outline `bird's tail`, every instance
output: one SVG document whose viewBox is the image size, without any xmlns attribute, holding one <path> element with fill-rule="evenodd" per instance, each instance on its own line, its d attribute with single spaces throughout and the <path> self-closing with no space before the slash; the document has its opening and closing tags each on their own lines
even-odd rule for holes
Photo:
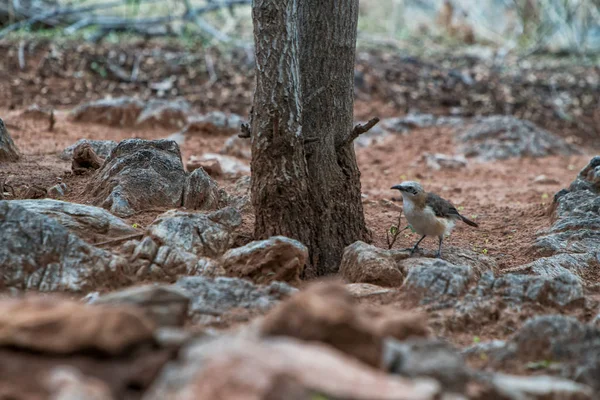
<svg viewBox="0 0 600 400">
<path fill-rule="evenodd" d="M 479 225 L 475 222 L 461 215 L 460 216 L 461 220 L 468 225 L 472 226 L 473 227 L 478 227 Z"/>
</svg>

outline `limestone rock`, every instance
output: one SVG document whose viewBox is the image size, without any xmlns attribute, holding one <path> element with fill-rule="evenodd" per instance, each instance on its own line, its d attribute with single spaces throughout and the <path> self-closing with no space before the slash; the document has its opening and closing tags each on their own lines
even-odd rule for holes
<svg viewBox="0 0 600 400">
<path fill-rule="evenodd" d="M 424 258 L 420 257 L 410 259 L 405 261 L 404 265 L 408 270 L 402 289 L 417 293 L 422 299 L 422 303 L 428 303 L 450 297 L 453 298 L 463 295 L 467 291 L 469 283 L 475 278 L 471 267 L 455 265 L 443 260 L 432 258 Z"/>
<path fill-rule="evenodd" d="M 72 159 L 74 150 L 80 145 L 85 143 L 90 145 L 96 155 L 104 159 L 108 158 L 113 149 L 117 147 L 118 142 L 111 140 L 100 140 L 80 139 L 75 143 L 67 148 L 60 154 L 60 158 L 66 161 L 71 161 Z"/>
<path fill-rule="evenodd" d="M 87 244 L 54 219 L 48 216 L 28 210 L 14 202 L 8 201 L 0 201 L 0 282 L 0 286 L 47 291 L 67 290 L 74 291 L 85 291 L 103 284 L 113 286 L 120 284 L 123 279 L 119 270 L 122 260 L 108 252 Z"/>
<path fill-rule="evenodd" d="M 19 152 L 10 135 L 4 123 L 0 118 L 0 163 L 5 162 L 14 162 L 19 160 L 20 156 Z"/>
<path fill-rule="evenodd" d="M 88 184 L 87 189 L 93 204 L 108 209 L 114 214 L 122 217 L 131 215 L 136 211 L 157 207 L 179 207 L 182 203 L 182 195 L 186 180 L 186 176 L 182 163 L 179 148 L 175 142 L 164 140 L 156 140 L 152 141 L 137 139 L 128 139 L 121 142 L 111 153 L 102 167 Z"/>
<path fill-rule="evenodd" d="M 196 134 L 200 133 L 209 135 L 214 134 L 226 134 L 239 133 L 241 125 L 245 121 L 242 117 L 236 114 L 228 114 L 218 111 L 215 111 L 202 115 L 193 116 L 189 118 L 189 122 L 185 129 L 185 134 Z"/>
<path fill-rule="evenodd" d="M 182 128 L 187 124 L 188 116 L 191 111 L 191 106 L 185 99 L 170 100 L 154 99 L 147 102 L 136 120 L 136 126 L 141 127 L 146 127 L 151 128 L 157 126 L 165 128 Z"/>
<path fill-rule="evenodd" d="M 535 400 L 557 399 L 564 400 L 591 400 L 594 398 L 592 388 L 579 384 L 569 380 L 559 378 L 555 376 L 518 376 L 503 374 L 495 374 L 492 379 L 492 383 L 498 395 L 505 399 L 514 400 L 528 399 Z"/>
<path fill-rule="evenodd" d="M 274 236 L 267 240 L 255 241 L 241 247 L 228 250 L 220 259 L 220 265 L 230 277 L 248 278 L 253 281 L 262 284 L 275 281 L 298 282 L 304 269 L 308 256 L 308 250 L 301 242 L 281 236 Z"/>
<path fill-rule="evenodd" d="M 125 127 L 134 125 L 141 113 L 144 107 L 144 102 L 138 99 L 129 97 L 121 97 L 117 98 L 111 98 L 103 99 L 80 105 L 71 111 L 71 119 L 78 122 L 98 123 L 113 126 Z"/>
<path fill-rule="evenodd" d="M 41 199 L 37 200 L 13 200 L 12 203 L 22 207 L 29 211 L 46 215 L 50 217 L 72 232 L 80 237 L 90 241 L 97 242 L 114 238 L 133 234 L 137 232 L 133 227 L 101 208 L 56 200 L 48 199 Z"/>
<path fill-rule="evenodd" d="M 482 161 L 501 160 L 516 157 L 541 157 L 553 155 L 567 155 L 580 154 L 579 150 L 567 143 L 561 138 L 547 131 L 528 121 L 519 119 L 512 116 L 484 116 L 475 118 L 473 124 L 464 131 L 458 131 L 457 140 L 460 144 L 460 151 L 467 157 L 475 157 Z"/>
<path fill-rule="evenodd" d="M 380 286 L 393 287 L 399 287 L 404 282 L 404 273 L 398 262 L 409 257 L 409 253 L 405 251 L 391 250 L 384 250 L 360 241 L 358 241 L 344 249 L 342 260 L 340 266 L 340 275 L 347 281 L 353 283 L 368 283 Z"/>
<path fill-rule="evenodd" d="M 187 176 L 183 196 L 183 206 L 188 209 L 195 210 L 213 210 L 218 209 L 223 196 L 219 190 L 218 185 L 206 172 L 202 167 L 200 167 Z"/>
</svg>

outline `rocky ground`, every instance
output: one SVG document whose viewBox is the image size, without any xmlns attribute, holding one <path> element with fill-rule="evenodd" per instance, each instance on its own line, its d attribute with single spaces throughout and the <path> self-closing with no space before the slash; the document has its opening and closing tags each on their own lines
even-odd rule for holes
<svg viewBox="0 0 600 400">
<path fill-rule="evenodd" d="M 600 234 L 600 160 L 591 138 L 599 118 L 598 69 L 574 68 L 570 77 L 585 76 L 590 86 L 562 86 L 561 98 L 583 99 L 569 110 L 582 115 L 581 124 L 567 121 L 544 105 L 543 85 L 524 85 L 504 74 L 492 78 L 515 94 L 542 99 L 507 109 L 508 100 L 482 93 L 487 77 L 472 86 L 448 72 L 457 68 L 442 66 L 431 76 L 431 63 L 404 61 L 410 70 L 393 74 L 389 56 L 358 57 L 356 122 L 378 115 L 382 121 L 355 143 L 362 176 L 363 202 L 373 243 L 354 242 L 345 251 L 338 276 L 314 283 L 301 280 L 308 249 L 290 238 L 252 241 L 253 210 L 249 201 L 249 142 L 236 136 L 247 112 L 251 78 L 238 63 L 233 72 L 218 69 L 217 81 L 194 76 L 189 59 L 179 59 L 180 69 L 141 69 L 139 82 L 125 82 L 115 73 L 102 79 L 76 73 L 103 51 L 118 60 L 109 50 L 82 47 L 77 63 L 63 47 L 50 57 L 33 53 L 30 63 L 1 85 L 7 94 L 0 105 L 0 399 L 592 399 L 600 396 L 599 254 Z M 461 212 L 481 225 L 476 229 L 460 224 L 445 244 L 443 260 L 434 259 L 437 241 L 425 239 L 422 253 L 409 258 L 407 250 L 419 237 L 404 230 L 390 247 L 390 227 L 400 225 L 401 199 L 389 187 L 407 179 L 420 181 L 426 188 L 452 201 Z M 1 73 L 17 71 L 15 45 L 2 42 L 8 53 Z M 448 104 L 437 97 L 438 90 L 465 93 L 465 102 Z M 412 93 L 416 110 L 407 110 L 398 96 Z M 166 70 L 173 78 L 156 87 Z M 473 63 L 468 71 L 480 71 L 485 63 Z M 162 61 L 158 50 L 142 49 Z M 446 84 L 427 86 L 437 79 Z"/>
</svg>

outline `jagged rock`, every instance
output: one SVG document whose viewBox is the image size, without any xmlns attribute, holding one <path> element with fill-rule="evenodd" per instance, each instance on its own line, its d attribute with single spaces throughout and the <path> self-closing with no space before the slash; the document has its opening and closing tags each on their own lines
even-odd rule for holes
<svg viewBox="0 0 600 400">
<path fill-rule="evenodd" d="M 113 149 L 117 147 L 118 142 L 111 140 L 100 140 L 80 139 L 74 144 L 68 147 L 60 154 L 60 158 L 66 161 L 71 161 L 72 159 L 75 148 L 82 144 L 88 144 L 93 150 L 96 155 L 104 159 L 108 158 Z"/>
<path fill-rule="evenodd" d="M 474 278 L 474 274 L 471 267 L 467 266 L 459 266 L 440 259 L 430 258 L 413 258 L 405 261 L 404 265 L 409 270 L 401 290 L 408 290 L 417 294 L 421 297 L 421 302 L 425 304 L 435 301 L 439 301 L 446 298 L 454 298 L 463 295 L 468 290 L 468 285 Z"/>
<path fill-rule="evenodd" d="M 81 143 L 73 150 L 71 169 L 74 174 L 83 174 L 101 168 L 105 160 L 96 155 L 90 144 L 86 143 Z"/>
<path fill-rule="evenodd" d="M 22 207 L 29 211 L 46 215 L 50 217 L 75 234 L 90 241 L 98 242 L 100 241 L 133 234 L 137 232 L 133 227 L 103 209 L 96 207 L 50 199 L 41 199 L 39 200 L 13 200 L 12 203 Z"/>
<path fill-rule="evenodd" d="M 0 201 L 0 283 L 0 287 L 14 287 L 24 289 L 35 289 L 41 291 L 56 291 L 60 290 L 83 291 L 103 285 L 114 286 L 122 283 L 122 274 L 119 270 L 124 260 L 114 256 L 110 252 L 99 249 L 86 243 L 54 219 L 48 216 L 28 210 L 12 201 Z"/>
<path fill-rule="evenodd" d="M 281 236 L 274 236 L 267 240 L 255 241 L 241 247 L 228 250 L 220 259 L 220 265 L 226 271 L 227 275 L 242 278 L 247 278 L 257 283 L 263 284 L 275 281 L 298 282 L 303 271 L 308 257 L 308 249 L 301 242 Z"/>
<path fill-rule="evenodd" d="M 196 169 L 190 174 L 187 177 L 183 195 L 183 206 L 188 209 L 197 210 L 214 210 L 219 208 L 221 198 L 224 197 L 219 190 L 218 184 L 201 167 Z"/>
<path fill-rule="evenodd" d="M 405 251 L 393 250 L 384 250 L 360 241 L 358 241 L 344 249 L 342 260 L 340 266 L 340 275 L 347 281 L 353 283 L 370 283 L 375 285 L 384 286 L 399 287 L 404 282 L 404 273 L 398 264 L 399 261 L 409 257 L 409 253 Z"/>
<path fill-rule="evenodd" d="M 154 386 L 146 392 L 142 400 L 155 400 L 171 398 L 191 399 L 242 398 L 265 399 L 313 399 L 319 397 L 360 400 L 433 400 L 440 397 L 442 391 L 436 381 L 429 379 L 409 379 L 385 374 L 367 366 L 327 346 L 315 343 L 306 343 L 287 338 L 259 342 L 249 339 L 224 337 L 191 345 L 183 350 L 182 363 L 169 365 L 157 379 Z"/>
<path fill-rule="evenodd" d="M 148 227 L 147 233 L 162 245 L 179 248 L 189 253 L 199 256 L 218 257 L 227 251 L 233 245 L 234 239 L 233 232 L 242 222 L 240 213 L 234 208 L 227 207 L 209 214 L 199 213 L 192 213 L 175 210 L 171 210 L 157 217 L 155 221 Z"/>
<path fill-rule="evenodd" d="M 124 243 L 121 250 L 128 258 L 128 272 L 141 278 L 162 280 L 171 279 L 180 275 L 193 275 L 198 272 L 199 264 L 199 260 L 197 256 L 177 247 L 158 244 L 151 236 L 146 236 L 140 241 L 131 241 Z"/>
<path fill-rule="evenodd" d="M 92 349 L 110 355 L 119 355 L 136 344 L 152 343 L 154 326 L 139 309 L 125 306 L 119 307 L 93 306 L 51 295 L 44 296 L 30 295 L 24 298 L 12 299 L 3 299 L 0 303 L 0 347 L 14 347 L 31 351 L 36 351 L 53 354 L 68 354 Z"/>
<path fill-rule="evenodd" d="M 542 257 L 530 263 L 510 269 L 506 272 L 530 273 L 544 277 L 551 278 L 563 275 L 570 275 L 575 277 L 575 279 L 586 285 L 595 284 L 595 280 L 589 280 L 589 276 L 593 276 L 593 272 L 596 266 L 600 264 L 600 252 L 587 252 L 589 253 L 571 254 L 564 253 L 555 255 L 548 257 Z"/>
<path fill-rule="evenodd" d="M 218 177 L 222 175 L 231 176 L 238 176 L 246 174 L 250 174 L 250 167 L 242 162 L 232 157 L 219 154 L 207 153 L 199 157 L 197 156 L 191 156 L 186 165 L 188 171 L 192 171 L 200 167 L 204 168 L 208 174 L 214 177 Z"/>
<path fill-rule="evenodd" d="M 148 101 L 136 120 L 136 125 L 140 127 L 152 127 L 159 126 L 165 128 L 182 128 L 187 124 L 189 115 L 191 111 L 191 105 L 183 99 L 171 100 L 154 99 L 149 101 Z"/>
<path fill-rule="evenodd" d="M 267 286 L 258 286 L 246 280 L 235 278 L 224 277 L 210 278 L 202 276 L 194 276 L 192 277 L 182 277 L 177 281 L 176 286 L 184 290 L 191 299 L 189 314 L 192 318 L 198 318 L 204 315 L 213 316 L 220 316 L 234 309 L 242 309 L 255 310 L 259 312 L 265 312 L 269 310 L 277 303 L 298 290 L 282 282 L 273 282 Z"/>
<path fill-rule="evenodd" d="M 101 296 L 90 302 L 92 304 L 107 304 L 116 305 L 123 304 L 136 306 L 144 310 L 147 317 L 153 321 L 158 326 L 183 326 L 187 316 L 190 299 L 186 293 L 182 290 L 173 285 L 145 285 L 126 289 L 116 292 L 109 293 Z"/>
<path fill-rule="evenodd" d="M 555 376 L 519 376 L 503 374 L 495 374 L 491 381 L 496 392 L 502 399 L 513 400 L 544 400 L 557 399 L 564 400 L 592 400 L 594 397 L 591 388 L 568 380 L 559 378 Z"/>
<path fill-rule="evenodd" d="M 385 369 L 391 373 L 401 375 L 409 378 L 422 377 L 434 378 L 442 384 L 443 388 L 452 392 L 463 393 L 470 378 L 468 369 L 460 353 L 449 344 L 439 340 L 423 339 L 411 339 L 406 341 L 387 340 L 384 349 L 384 361 Z"/>
<path fill-rule="evenodd" d="M 0 119 L 0 162 L 14 162 L 20 160 L 20 155 L 18 150 L 7 130 L 5 125 L 2 119 Z"/>
<path fill-rule="evenodd" d="M 245 120 L 240 116 L 236 114 L 228 114 L 218 111 L 213 111 L 204 115 L 190 116 L 188 124 L 185 129 L 185 133 L 194 134 L 200 133 L 207 134 L 226 134 L 239 133 L 241 125 Z"/>
<path fill-rule="evenodd" d="M 567 155 L 580 154 L 579 150 L 567 143 L 561 138 L 539 127 L 531 122 L 510 116 L 485 116 L 475 118 L 472 125 L 465 130 L 457 131 L 456 139 L 460 144 L 460 151 L 467 157 L 475 157 L 482 161 L 501 160 L 516 157 L 541 157 L 553 155 Z"/>
<path fill-rule="evenodd" d="M 103 99 L 80 105 L 71 111 L 71 119 L 78 122 L 99 123 L 111 126 L 117 126 L 121 127 L 132 126 L 136 123 L 144 107 L 144 103 L 139 99 L 128 97 L 111 98 Z"/>
<path fill-rule="evenodd" d="M 47 194 L 50 198 L 57 199 L 63 198 L 65 196 L 67 189 L 67 185 L 64 183 L 60 183 L 58 184 L 53 186 L 48 189 L 48 193 Z"/>
<path fill-rule="evenodd" d="M 235 134 L 228 138 L 220 152 L 220 154 L 227 155 L 244 159 L 249 160 L 251 159 L 252 152 L 251 151 L 250 141 L 246 138 L 240 138 L 238 134 Z"/>
<path fill-rule="evenodd" d="M 121 217 L 130 216 L 136 211 L 157 207 L 179 207 L 182 203 L 182 195 L 186 180 L 186 176 L 182 163 L 179 148 L 175 142 L 164 140 L 154 140 L 128 139 L 121 142 L 111 153 L 102 167 L 88 184 L 87 189 L 93 204 L 108 209 L 114 214 Z"/>
</svg>

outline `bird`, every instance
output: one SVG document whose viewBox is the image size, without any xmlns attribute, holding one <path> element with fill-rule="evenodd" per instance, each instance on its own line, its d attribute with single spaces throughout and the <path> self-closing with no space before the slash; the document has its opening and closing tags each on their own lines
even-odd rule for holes
<svg viewBox="0 0 600 400">
<path fill-rule="evenodd" d="M 456 222 L 460 220 L 470 226 L 475 227 L 479 226 L 477 223 L 461 215 L 452 203 L 431 192 L 426 192 L 418 182 L 412 181 L 405 181 L 397 185 L 393 185 L 391 189 L 399 190 L 402 194 L 404 206 L 403 208 L 405 216 L 409 224 L 421 237 L 414 246 L 410 252 L 411 256 L 417 251 L 419 245 L 426 236 L 437 236 L 439 239 L 439 246 L 436 257 L 441 259 L 442 251 L 442 246 L 444 235 L 449 235 L 454 227 Z"/>
</svg>

